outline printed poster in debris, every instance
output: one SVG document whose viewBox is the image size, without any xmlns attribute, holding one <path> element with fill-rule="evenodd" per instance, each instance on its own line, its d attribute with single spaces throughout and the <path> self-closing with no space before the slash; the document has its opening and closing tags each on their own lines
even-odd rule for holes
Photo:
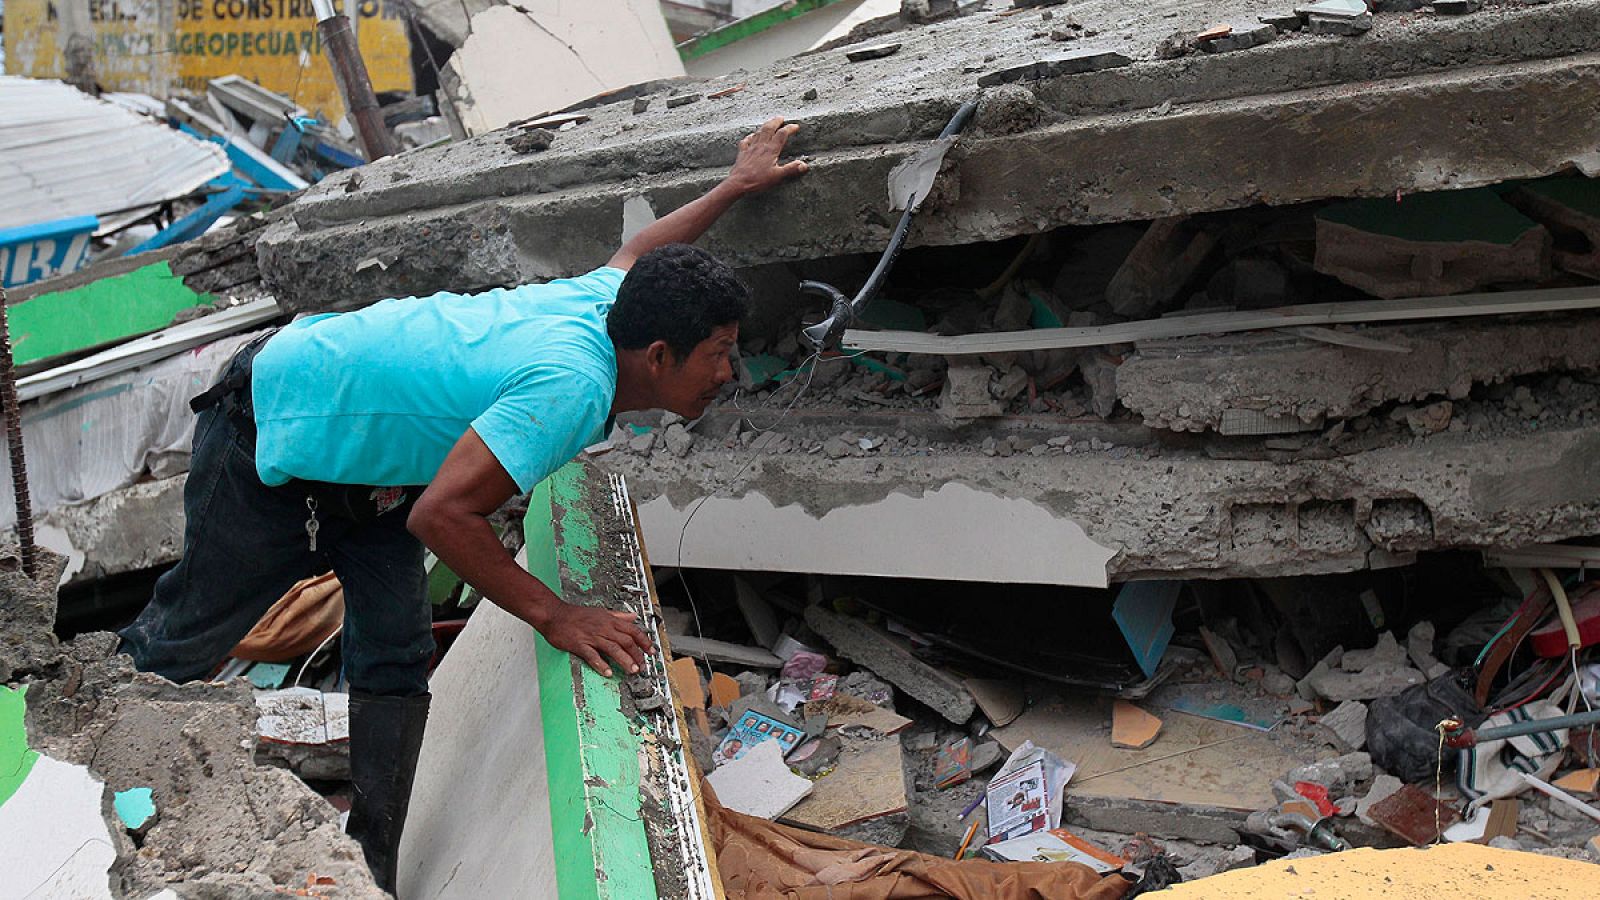
<svg viewBox="0 0 1600 900">
<path fill-rule="evenodd" d="M 732 727 L 717 748 L 713 762 L 718 766 L 739 758 L 752 747 L 769 740 L 779 741 L 783 755 L 787 756 L 803 739 L 803 732 L 775 719 L 754 711 L 746 711 Z"/>
<path fill-rule="evenodd" d="M 988 786 L 986 800 L 987 804 L 989 839 L 991 843 L 1018 837 L 1047 829 L 1049 825 L 1048 802 L 1043 762 L 1037 760 L 1012 772 L 996 778 Z"/>
<path fill-rule="evenodd" d="M 985 856 L 998 861 L 1013 861 L 1072 862 L 1082 864 L 1102 873 L 1114 871 L 1123 867 L 1127 861 L 1096 846 L 1063 829 L 1051 829 L 988 845 L 982 852 Z"/>
</svg>

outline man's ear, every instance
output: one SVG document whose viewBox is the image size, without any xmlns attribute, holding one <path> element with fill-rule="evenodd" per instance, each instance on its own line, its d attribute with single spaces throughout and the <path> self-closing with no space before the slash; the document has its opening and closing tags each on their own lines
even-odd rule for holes
<svg viewBox="0 0 1600 900">
<path fill-rule="evenodd" d="M 667 343 L 661 339 L 653 342 L 645 348 L 645 360 L 650 371 L 655 375 L 676 367 L 677 363 L 676 357 Z"/>
</svg>

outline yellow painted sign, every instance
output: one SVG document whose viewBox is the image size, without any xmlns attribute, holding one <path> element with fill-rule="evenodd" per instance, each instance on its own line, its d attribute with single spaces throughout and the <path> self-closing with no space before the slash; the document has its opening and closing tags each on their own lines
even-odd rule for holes
<svg viewBox="0 0 1600 900">
<path fill-rule="evenodd" d="M 91 46 L 96 81 L 108 90 L 143 92 L 159 97 L 202 94 L 210 78 L 237 74 L 290 98 L 314 114 L 331 121 L 344 114 L 337 88 L 318 35 L 311 0 L 4 0 L 6 72 L 40 78 L 62 78 L 67 72 L 65 51 L 76 34 L 78 46 Z M 376 91 L 412 91 L 413 84 L 404 0 L 334 0 L 355 23 L 361 51 Z"/>
</svg>

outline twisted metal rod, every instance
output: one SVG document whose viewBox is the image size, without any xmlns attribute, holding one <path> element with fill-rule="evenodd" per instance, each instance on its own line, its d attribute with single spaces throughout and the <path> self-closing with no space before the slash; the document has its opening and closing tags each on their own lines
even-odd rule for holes
<svg viewBox="0 0 1600 900">
<path fill-rule="evenodd" d="M 4 416 L 7 447 L 14 494 L 17 530 L 24 573 L 31 579 L 37 577 L 37 558 L 19 404 L 16 389 L 15 368 L 7 313 L 9 301 L 4 287 L 0 287 L 0 410 Z"/>
</svg>

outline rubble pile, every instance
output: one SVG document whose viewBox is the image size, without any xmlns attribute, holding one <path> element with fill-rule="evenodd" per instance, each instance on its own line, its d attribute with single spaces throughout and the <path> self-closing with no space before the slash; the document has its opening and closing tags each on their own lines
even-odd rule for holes
<svg viewBox="0 0 1600 900">
<path fill-rule="evenodd" d="M 181 685 L 134 671 L 130 659 L 115 652 L 116 635 L 91 632 L 59 645 L 51 633 L 55 609 L 54 585 L 66 560 L 49 554 L 36 582 L 23 575 L 14 556 L 0 582 L 6 684 L 0 690 L 26 703 L 25 745 L 57 769 L 76 767 L 94 795 L 115 853 L 106 872 L 77 875 L 84 896 L 150 897 L 167 888 L 179 888 L 185 897 L 279 897 L 287 893 L 323 897 L 379 897 L 358 846 L 343 834 L 338 812 L 302 781 L 284 768 L 257 765 L 252 759 L 258 713 L 248 686 L 241 680 Z M 62 867 L 39 888 L 62 890 L 73 848 L 64 847 Z M 142 798 L 145 810 L 132 819 L 123 804 L 127 797 Z M 43 859 L 59 848 L 42 838 L 32 852 Z"/>
<path fill-rule="evenodd" d="M 1582 712 L 1599 700 L 1600 665 L 1586 664 L 1583 651 L 1545 658 L 1520 646 L 1510 673 L 1495 669 L 1495 632 L 1516 606 L 1479 583 L 1421 566 L 1412 579 L 1437 581 L 1440 591 L 1474 590 L 1486 598 L 1475 612 L 1429 600 L 1401 614 L 1393 578 L 1326 585 L 1304 598 L 1335 608 L 1320 612 L 1325 628 L 1297 632 L 1277 619 L 1294 605 L 1269 599 L 1320 580 L 1175 586 L 1174 632 L 1158 653 L 1154 673 L 1114 665 L 1128 654 L 1091 637 L 1092 600 L 1070 600 L 1082 630 L 1036 619 L 1032 634 L 1010 636 L 1008 655 L 990 652 L 986 633 L 964 630 L 969 617 L 945 615 L 940 596 L 951 589 L 1006 621 L 1030 620 L 1025 600 L 1013 595 L 1005 608 L 981 599 L 1001 588 L 919 584 L 909 605 L 895 601 L 906 589 L 880 579 L 686 574 L 663 581 L 665 625 L 684 665 L 699 672 L 688 706 L 704 702 L 707 715 L 691 733 L 698 761 L 727 808 L 825 833 L 947 857 L 978 855 L 997 860 L 1068 860 L 1123 874 L 1149 890 L 1262 864 L 1352 850 L 1469 842 L 1600 863 L 1600 755 L 1591 726 L 1554 725 L 1533 739 L 1491 739 L 1494 724 Z M 1484 732 L 1472 750 L 1442 744 L 1442 719 Z M 1569 602 L 1592 610 L 1596 582 L 1574 581 Z M 1540 628 L 1558 628 L 1553 602 L 1535 594 Z M 1059 653 L 1055 671 L 1038 673 L 1040 648 Z M 1120 688 L 1096 692 L 1085 684 L 1121 676 Z M 1513 771 L 1525 767 L 1541 781 L 1523 783 Z M 748 660 L 765 651 L 773 662 L 751 667 Z"/>
</svg>

